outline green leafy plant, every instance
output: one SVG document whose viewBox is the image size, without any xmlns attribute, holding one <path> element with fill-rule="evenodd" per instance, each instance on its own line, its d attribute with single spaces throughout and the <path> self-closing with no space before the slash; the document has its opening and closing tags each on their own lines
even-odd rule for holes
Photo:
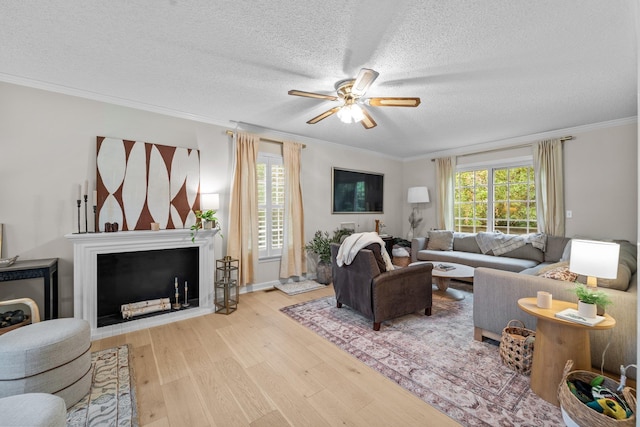
<svg viewBox="0 0 640 427">
<path fill-rule="evenodd" d="M 198 230 L 203 228 L 203 223 L 208 221 L 213 222 L 213 228 L 219 231 L 221 230 L 219 222 L 216 216 L 216 210 L 210 210 L 204 211 L 196 210 L 195 213 L 196 219 L 196 223 L 190 227 L 191 231 L 191 239 L 194 243 L 198 232 Z M 219 233 L 221 238 L 223 238 L 222 234 Z"/>
<path fill-rule="evenodd" d="M 305 249 L 318 255 L 320 261 L 325 263 L 330 264 L 331 260 L 331 254 L 330 247 L 332 240 L 329 236 L 328 232 L 324 232 L 317 230 L 314 235 L 313 239 L 306 244 Z"/>
<path fill-rule="evenodd" d="M 579 300 L 585 303 L 590 304 L 595 304 L 604 308 L 612 304 L 612 302 L 608 295 L 604 291 L 594 288 L 590 288 L 585 285 L 580 283 L 576 283 L 576 287 L 572 289 L 576 294 Z"/>
<path fill-rule="evenodd" d="M 354 233 L 352 230 L 342 229 L 335 229 L 331 238 L 329 233 L 325 231 L 317 230 L 314 235 L 313 239 L 306 244 L 305 249 L 318 255 L 320 262 L 331 264 L 331 243 L 341 243 L 343 237 Z"/>
</svg>

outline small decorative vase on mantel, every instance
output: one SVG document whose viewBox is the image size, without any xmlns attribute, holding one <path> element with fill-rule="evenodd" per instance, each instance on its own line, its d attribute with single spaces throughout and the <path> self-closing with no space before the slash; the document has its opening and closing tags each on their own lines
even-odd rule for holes
<svg viewBox="0 0 640 427">
<path fill-rule="evenodd" d="M 582 301 L 578 301 L 578 311 L 579 315 L 584 317 L 587 318 L 595 318 L 597 314 L 597 305 L 588 303 Z"/>
</svg>

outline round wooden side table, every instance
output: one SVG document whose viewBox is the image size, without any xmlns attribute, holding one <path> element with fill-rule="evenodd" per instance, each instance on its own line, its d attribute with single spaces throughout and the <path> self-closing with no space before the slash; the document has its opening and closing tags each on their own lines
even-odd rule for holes
<svg viewBox="0 0 640 427">
<path fill-rule="evenodd" d="M 558 386 L 563 377 L 563 370 L 568 359 L 574 360 L 574 370 L 591 370 L 590 338 L 589 331 L 610 329 L 614 327 L 616 323 L 615 319 L 605 313 L 605 320 L 593 326 L 589 326 L 557 318 L 555 314 L 567 308 L 577 309 L 577 304 L 565 301 L 553 300 L 551 309 L 545 309 L 537 307 L 537 298 L 531 297 L 517 300 L 519 308 L 537 318 L 537 324 L 530 384 L 532 391 L 545 400 L 559 407 L 557 395 Z"/>
</svg>

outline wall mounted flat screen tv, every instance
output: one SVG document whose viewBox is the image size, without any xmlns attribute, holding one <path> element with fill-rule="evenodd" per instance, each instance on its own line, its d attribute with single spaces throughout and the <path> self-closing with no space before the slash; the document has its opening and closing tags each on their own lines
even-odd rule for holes
<svg viewBox="0 0 640 427">
<path fill-rule="evenodd" d="M 383 213 L 384 179 L 384 175 L 375 173 L 343 169 L 333 167 L 332 170 L 332 213 Z"/>
</svg>

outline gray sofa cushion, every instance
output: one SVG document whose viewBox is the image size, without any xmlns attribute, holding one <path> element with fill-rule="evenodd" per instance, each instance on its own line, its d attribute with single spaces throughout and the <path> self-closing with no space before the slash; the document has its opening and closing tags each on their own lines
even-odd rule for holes
<svg viewBox="0 0 640 427">
<path fill-rule="evenodd" d="M 472 233 L 454 232 L 453 251 L 462 251 L 472 253 L 481 253 L 481 252 L 476 240 L 476 233 Z"/>
<path fill-rule="evenodd" d="M 565 250 L 571 239 L 566 237 L 555 236 L 547 235 L 547 241 L 544 256 L 544 261 L 547 262 L 554 263 L 560 261 L 568 260 L 568 252 L 566 255 L 566 260 L 565 257 Z"/>
<path fill-rule="evenodd" d="M 499 256 L 505 257 L 527 259 L 532 260 L 540 263 L 544 261 L 544 253 L 539 249 L 532 246 L 532 245 L 528 243 L 523 246 L 515 249 L 511 251 L 505 253 Z"/>
<path fill-rule="evenodd" d="M 454 235 L 452 231 L 429 231 L 428 234 L 427 250 L 434 250 L 449 251 L 453 250 Z"/>
<path fill-rule="evenodd" d="M 519 272 L 525 269 L 535 267 L 539 263 L 531 260 L 481 254 L 458 251 L 419 250 L 417 254 L 417 261 L 427 261 L 450 262 L 462 264 L 474 267 L 486 267 L 515 272 Z"/>
</svg>

